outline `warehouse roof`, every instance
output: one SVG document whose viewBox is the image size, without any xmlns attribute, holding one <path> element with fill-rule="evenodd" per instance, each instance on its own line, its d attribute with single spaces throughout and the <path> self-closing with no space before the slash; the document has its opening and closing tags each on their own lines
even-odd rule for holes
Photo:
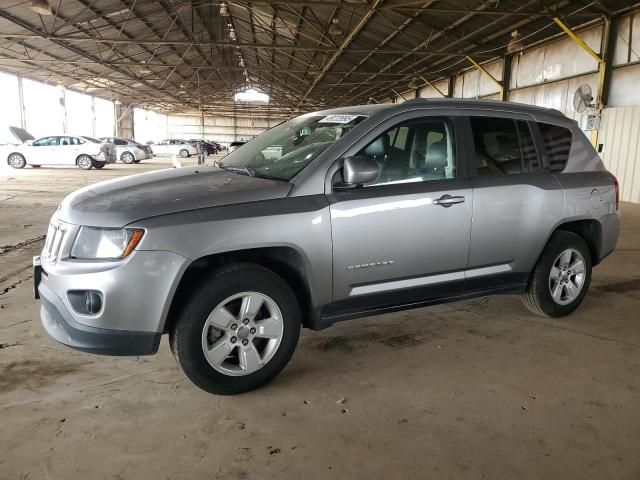
<svg viewBox="0 0 640 480">
<path fill-rule="evenodd" d="M 572 28 L 602 23 L 604 17 L 619 14 L 635 5 L 635 0 L 603 0 L 588 2 L 565 0 L 522 0 L 328 1 L 313 0 L 281 2 L 253 1 L 216 2 L 201 0 L 49 0 L 52 15 L 41 16 L 32 10 L 30 1 L 17 1 L 0 9 L 0 69 L 107 97 L 169 111 L 200 110 L 222 113 L 237 111 L 305 111 L 336 105 L 379 102 L 400 91 L 438 79 L 471 64 L 469 57 L 479 63 L 503 56 L 517 29 L 517 40 L 528 47 L 562 32 L 552 19 L 558 16 Z M 269 94 L 272 100 L 266 105 L 233 102 L 233 94 L 250 86 Z"/>
</svg>

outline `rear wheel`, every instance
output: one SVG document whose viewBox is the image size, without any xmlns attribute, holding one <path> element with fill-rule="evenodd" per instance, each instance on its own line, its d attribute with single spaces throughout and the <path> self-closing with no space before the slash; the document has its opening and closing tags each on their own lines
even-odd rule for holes
<svg viewBox="0 0 640 480">
<path fill-rule="evenodd" d="M 274 272 L 254 264 L 237 264 L 220 268 L 193 293 L 170 333 L 170 342 L 173 353 L 186 376 L 197 386 L 210 393 L 222 395 L 238 394 L 259 388 L 275 378 L 287 364 L 295 350 L 300 332 L 301 320 L 296 298 L 288 284 Z"/>
<path fill-rule="evenodd" d="M 129 152 L 124 152 L 121 156 L 121 158 L 122 162 L 126 164 L 130 164 L 134 162 L 135 160 L 135 158 L 133 154 Z"/>
<path fill-rule="evenodd" d="M 573 312 L 582 302 L 590 284 L 592 266 L 591 253 L 585 241 L 577 234 L 565 231 L 557 231 L 553 235 L 542 254 L 535 268 L 526 291 L 523 296 L 523 300 L 526 306 L 533 312 L 540 315 L 554 318 L 566 316 Z"/>
<path fill-rule="evenodd" d="M 8 162 L 13 168 L 20 169 L 24 168 L 26 165 L 26 161 L 24 156 L 18 153 L 12 153 L 8 158 Z"/>
<path fill-rule="evenodd" d="M 182 149 L 179 151 L 179 155 L 183 158 L 185 158 L 189 157 L 189 153 L 188 150 L 184 149 Z"/>
<path fill-rule="evenodd" d="M 93 159 L 87 155 L 82 155 L 78 157 L 77 162 L 78 167 L 85 170 L 90 170 L 93 166 Z"/>
</svg>

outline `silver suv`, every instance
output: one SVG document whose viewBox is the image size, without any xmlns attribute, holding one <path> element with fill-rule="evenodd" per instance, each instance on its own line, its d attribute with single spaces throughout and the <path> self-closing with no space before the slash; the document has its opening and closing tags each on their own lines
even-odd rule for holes
<svg viewBox="0 0 640 480">
<path fill-rule="evenodd" d="M 500 102 L 455 100 L 416 100 L 397 105 L 374 105 L 335 109 L 303 115 L 271 129 L 225 157 L 218 165 L 164 170 L 91 185 L 68 195 L 53 216 L 44 249 L 34 263 L 37 294 L 42 300 L 41 319 L 46 331 L 55 339 L 75 349 L 110 355 L 147 355 L 157 352 L 162 334 L 168 334 L 172 351 L 187 377 L 199 387 L 214 394 L 233 394 L 257 388 L 274 378 L 292 357 L 302 326 L 318 331 L 342 320 L 492 294 L 522 294 L 526 306 L 537 314 L 560 318 L 576 310 L 588 291 L 592 269 L 616 247 L 619 225 L 617 184 L 576 123 L 553 110 Z"/>
</svg>

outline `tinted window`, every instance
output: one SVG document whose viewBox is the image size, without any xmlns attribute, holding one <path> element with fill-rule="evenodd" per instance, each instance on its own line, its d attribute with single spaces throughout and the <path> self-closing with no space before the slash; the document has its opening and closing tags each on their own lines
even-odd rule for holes
<svg viewBox="0 0 640 480">
<path fill-rule="evenodd" d="M 127 141 L 120 139 L 114 139 L 114 144 L 117 145 L 122 146 L 126 146 L 128 144 Z"/>
<path fill-rule="evenodd" d="M 525 171 L 530 173 L 539 172 L 541 169 L 537 153 L 528 122 L 522 121 L 517 121 L 517 124 L 524 167 Z"/>
<path fill-rule="evenodd" d="M 572 137 L 570 130 L 566 128 L 550 124 L 538 123 L 545 151 L 548 157 L 551 170 L 562 170 L 566 165 L 571 147 Z"/>
<path fill-rule="evenodd" d="M 452 124 L 444 119 L 427 118 L 404 122 L 382 134 L 357 154 L 371 156 L 376 160 L 380 168 L 380 173 L 377 179 L 367 186 L 405 183 L 451 179 L 456 177 L 455 144 Z"/>
</svg>

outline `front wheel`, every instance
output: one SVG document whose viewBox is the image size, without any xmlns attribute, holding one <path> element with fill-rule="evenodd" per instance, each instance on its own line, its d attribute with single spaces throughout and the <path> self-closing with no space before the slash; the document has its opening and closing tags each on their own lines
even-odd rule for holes
<svg viewBox="0 0 640 480">
<path fill-rule="evenodd" d="M 300 310 L 295 295 L 287 283 L 274 272 L 254 264 L 236 264 L 220 268 L 193 293 L 170 332 L 170 342 L 171 348 L 183 372 L 197 386 L 210 393 L 222 395 L 238 394 L 256 389 L 268 383 L 279 374 L 289 361 L 297 344 L 301 326 Z"/>
<path fill-rule="evenodd" d="M 185 158 L 189 157 L 189 152 L 185 149 L 183 149 L 179 151 L 179 153 L 180 157 Z"/>
<path fill-rule="evenodd" d="M 126 164 L 130 164 L 134 162 L 135 160 L 135 158 L 133 154 L 129 152 L 124 152 L 121 156 L 121 158 L 122 162 Z"/>
<path fill-rule="evenodd" d="M 566 316 L 573 312 L 582 302 L 590 284 L 592 267 L 591 252 L 585 241 L 577 234 L 566 231 L 557 231 L 553 235 L 544 250 L 533 272 L 528 286 L 523 296 L 523 300 L 527 308 L 533 312 L 540 315 L 554 318 Z"/>
<path fill-rule="evenodd" d="M 93 166 L 93 159 L 90 157 L 86 155 L 82 155 L 78 157 L 77 162 L 78 167 L 85 170 L 89 170 L 94 167 Z"/>
<path fill-rule="evenodd" d="M 13 168 L 17 169 L 21 169 L 25 167 L 26 165 L 26 161 L 24 156 L 15 152 L 8 157 L 8 162 Z"/>
</svg>

